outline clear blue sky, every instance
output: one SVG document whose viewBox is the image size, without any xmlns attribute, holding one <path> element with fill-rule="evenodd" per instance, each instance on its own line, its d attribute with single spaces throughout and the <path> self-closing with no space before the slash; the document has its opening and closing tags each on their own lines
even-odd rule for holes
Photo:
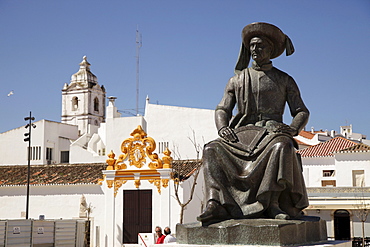
<svg viewBox="0 0 370 247">
<path fill-rule="evenodd" d="M 92 71 L 98 78 L 99 84 L 105 86 L 108 96 L 117 96 L 116 106 L 121 110 L 136 108 L 136 29 L 138 24 L 142 37 L 142 47 L 140 51 L 140 108 L 144 107 L 147 94 L 151 103 L 199 108 L 214 109 L 221 97 L 225 86 L 233 71 L 241 42 L 240 35 L 242 28 L 247 24 L 258 21 L 273 23 L 282 29 L 292 40 L 297 52 L 289 57 L 282 56 L 273 60 L 275 66 L 293 76 L 299 86 L 303 98 L 312 115 L 306 128 L 338 130 L 340 125 L 352 124 L 354 132 L 366 134 L 370 140 L 370 68 L 369 64 L 370 26 L 370 1 L 366 0 L 315 0 L 305 1 L 189 0 L 185 1 L 169 0 L 111 0 L 107 1 L 97 0 L 0 0 L 0 133 L 25 125 L 24 117 L 32 111 L 37 121 L 43 119 L 60 121 L 61 109 L 61 93 L 64 83 L 69 83 L 71 75 L 77 71 L 84 55 L 88 57 Z M 7 97 L 12 89 L 14 94 Z"/>
</svg>

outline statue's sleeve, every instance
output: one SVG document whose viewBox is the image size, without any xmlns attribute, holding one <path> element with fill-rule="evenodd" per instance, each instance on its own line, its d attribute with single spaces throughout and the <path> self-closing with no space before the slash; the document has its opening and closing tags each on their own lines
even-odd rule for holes
<svg viewBox="0 0 370 247">
<path fill-rule="evenodd" d="M 232 112 L 235 106 L 236 102 L 235 88 L 235 84 L 234 81 L 235 77 L 232 77 L 227 84 L 224 93 L 223 97 L 218 105 L 217 105 L 215 113 L 215 121 L 217 129 L 220 130 L 221 128 L 229 125 L 229 122 L 232 116 Z"/>
<path fill-rule="evenodd" d="M 288 78 L 287 89 L 287 101 L 290 109 L 291 115 L 293 118 L 292 122 L 290 126 L 291 127 L 297 131 L 296 135 L 297 134 L 302 130 L 307 123 L 308 121 L 309 116 L 309 112 L 302 99 L 297 85 L 293 78 L 289 76 Z"/>
</svg>

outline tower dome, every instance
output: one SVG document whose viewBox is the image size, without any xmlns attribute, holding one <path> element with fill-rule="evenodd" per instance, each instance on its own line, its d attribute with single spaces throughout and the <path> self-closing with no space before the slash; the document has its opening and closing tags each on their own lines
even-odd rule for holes
<svg viewBox="0 0 370 247">
<path fill-rule="evenodd" d="M 82 62 L 78 65 L 80 65 L 79 71 L 72 75 L 71 78 L 71 84 L 75 83 L 76 84 L 81 87 L 86 87 L 91 88 L 97 84 L 97 78 L 90 70 L 90 66 L 91 64 L 87 61 L 87 57 L 85 56 L 84 55 Z"/>
</svg>

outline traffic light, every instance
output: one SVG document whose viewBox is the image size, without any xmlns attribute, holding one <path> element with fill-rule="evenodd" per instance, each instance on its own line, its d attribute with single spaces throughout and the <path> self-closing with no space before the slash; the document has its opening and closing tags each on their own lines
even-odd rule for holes
<svg viewBox="0 0 370 247">
<path fill-rule="evenodd" d="M 26 142 L 30 142 L 31 131 L 31 127 L 36 128 L 36 125 L 31 122 L 35 120 L 35 118 L 31 116 L 31 112 L 30 111 L 30 115 L 29 117 L 25 117 L 24 119 L 25 121 L 29 121 L 29 122 L 25 127 L 27 130 L 29 127 L 29 132 L 24 134 L 24 135 L 27 138 L 24 138 L 25 143 Z"/>
<path fill-rule="evenodd" d="M 30 132 L 26 133 L 23 135 L 27 138 L 24 138 L 25 143 L 26 142 L 30 141 L 30 136 L 29 138 L 30 133 L 28 133 Z"/>
</svg>

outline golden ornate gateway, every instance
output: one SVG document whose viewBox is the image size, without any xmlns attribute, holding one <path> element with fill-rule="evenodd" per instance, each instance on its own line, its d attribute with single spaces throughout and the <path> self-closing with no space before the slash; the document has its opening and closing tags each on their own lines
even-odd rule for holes
<svg viewBox="0 0 370 247">
<path fill-rule="evenodd" d="M 106 160 L 107 166 L 106 170 L 103 173 L 108 187 L 111 188 L 114 186 L 114 196 L 116 196 L 119 188 L 129 180 L 133 180 L 136 188 L 139 188 L 141 184 L 141 180 L 148 180 L 149 182 L 157 187 L 159 193 L 161 193 L 161 187 L 167 188 L 170 177 L 172 165 L 171 166 L 172 161 L 171 152 L 167 149 L 163 152 L 163 156 L 161 159 L 157 154 L 152 152 L 156 149 L 156 144 L 153 138 L 147 136 L 147 135 L 140 125 L 130 134 L 133 137 L 127 139 L 122 142 L 121 147 L 122 154 L 119 155 L 118 159 L 115 159 L 115 155 L 112 150 L 108 155 L 108 159 Z M 99 181 L 101 184 L 104 179 Z"/>
</svg>

